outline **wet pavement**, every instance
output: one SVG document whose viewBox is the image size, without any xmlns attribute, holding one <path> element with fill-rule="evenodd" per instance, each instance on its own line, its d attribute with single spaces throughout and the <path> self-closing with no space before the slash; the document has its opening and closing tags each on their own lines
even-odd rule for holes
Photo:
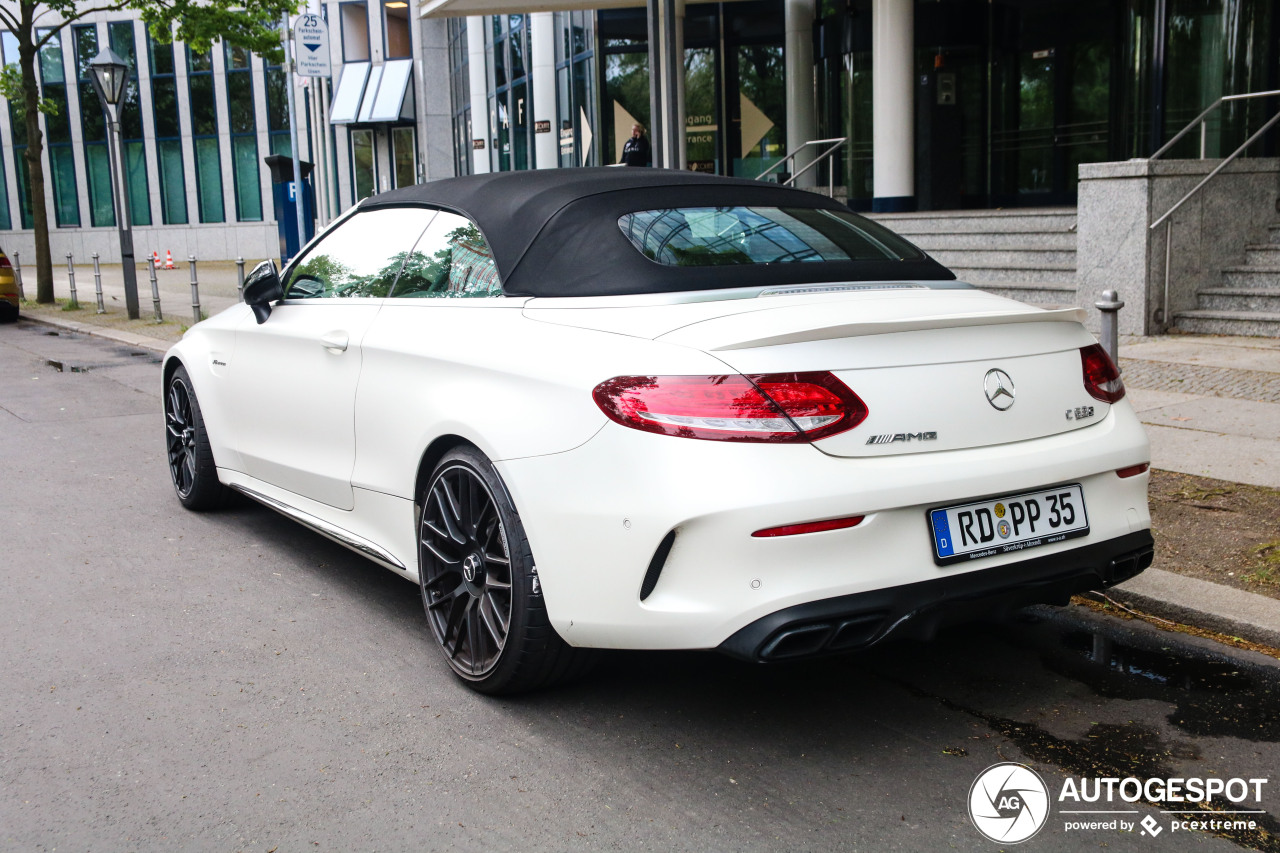
<svg viewBox="0 0 1280 853">
<path fill-rule="evenodd" d="M 435 651 L 414 586 L 255 504 L 198 516 L 181 509 L 172 495 L 162 451 L 158 369 L 154 354 L 24 324 L 0 327 L 0 467 L 7 526 L 0 566 L 0 849 L 419 850 L 997 850 L 969 817 L 970 791 L 982 770 L 1000 762 L 1023 762 L 1039 773 L 1050 795 L 1046 823 L 1020 850 L 1279 850 L 1280 661 L 1076 608 L 1036 608 L 1009 622 L 954 628 L 930 643 L 898 643 L 846 658 L 779 667 L 755 667 L 708 653 L 614 653 L 584 682 L 531 696 L 493 701 L 459 686 Z M 1066 786 L 1128 778 L 1269 780 L 1240 804 L 1218 797 L 1210 810 L 1159 793 L 1109 804 L 1058 799 Z M 1254 828 L 1175 831 L 1174 821 L 1253 821 Z M 1112 822 L 1117 828 L 1066 829 L 1068 824 Z"/>
</svg>

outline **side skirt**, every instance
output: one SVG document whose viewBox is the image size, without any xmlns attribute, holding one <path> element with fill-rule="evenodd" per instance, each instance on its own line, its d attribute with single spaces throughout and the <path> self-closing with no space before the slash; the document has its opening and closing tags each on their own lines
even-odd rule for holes
<svg viewBox="0 0 1280 853">
<path fill-rule="evenodd" d="M 367 539 L 326 521 L 238 483 L 230 483 L 231 488 L 324 536 L 329 539 L 350 549 L 399 574 L 407 575 L 408 571 L 404 564 L 388 551 Z"/>
</svg>

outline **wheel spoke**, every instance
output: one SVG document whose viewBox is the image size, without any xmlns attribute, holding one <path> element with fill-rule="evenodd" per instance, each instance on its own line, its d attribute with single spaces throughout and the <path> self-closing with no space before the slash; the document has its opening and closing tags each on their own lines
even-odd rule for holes
<svg viewBox="0 0 1280 853">
<path fill-rule="evenodd" d="M 456 502 L 448 488 L 444 478 L 442 477 L 433 491 L 433 495 L 440 510 L 440 517 L 447 529 L 448 537 L 458 544 L 463 544 L 467 541 L 457 526 L 455 519 Z"/>
<path fill-rule="evenodd" d="M 451 575 L 452 575 L 457 573 L 452 571 L 443 573 L 437 575 L 423 580 L 423 585 L 433 589 L 441 587 L 446 579 Z"/>
<path fill-rule="evenodd" d="M 468 601 L 454 600 L 456 605 L 449 613 L 448 627 L 452 632 L 454 638 L 450 652 L 450 657 L 456 659 L 461 650 L 465 638 L 464 629 L 466 627 L 469 596 Z"/>
<path fill-rule="evenodd" d="M 495 580 L 491 575 L 486 578 L 486 587 L 491 589 L 506 590 L 510 590 L 513 585 L 509 582 Z"/>
<path fill-rule="evenodd" d="M 492 591 L 486 591 L 480 610 L 485 619 L 485 626 L 488 630 L 499 647 L 503 646 L 509 627 L 509 622 L 498 607 Z M 497 628 L 491 623 L 494 619 L 498 623 Z"/>
<path fill-rule="evenodd" d="M 180 423 L 185 423 L 182 418 L 180 391 L 180 385 L 176 382 L 171 386 L 170 393 L 171 416 Z"/>
<path fill-rule="evenodd" d="M 437 537 L 443 539 L 447 539 L 451 538 L 447 530 L 442 530 L 429 519 L 424 516 L 423 525 Z"/>
<path fill-rule="evenodd" d="M 436 559 L 443 563 L 450 565 L 455 565 L 461 561 L 457 558 L 452 559 L 443 554 L 436 546 L 426 539 L 422 539 L 422 545 L 427 548 Z"/>
<path fill-rule="evenodd" d="M 472 671 L 476 673 L 482 660 L 481 649 L 480 619 L 477 604 L 478 599 L 471 599 L 466 614 L 468 643 L 470 655 L 470 663 Z"/>
</svg>

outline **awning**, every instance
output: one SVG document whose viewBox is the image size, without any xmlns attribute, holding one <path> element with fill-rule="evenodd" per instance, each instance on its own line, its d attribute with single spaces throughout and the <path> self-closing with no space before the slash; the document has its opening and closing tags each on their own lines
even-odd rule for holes
<svg viewBox="0 0 1280 853">
<path fill-rule="evenodd" d="M 330 124 L 380 123 L 410 120 L 415 117 L 414 100 L 408 94 L 410 81 L 413 75 L 413 60 L 393 60 L 374 67 L 368 62 L 345 63 L 333 100 L 330 117 Z"/>
<path fill-rule="evenodd" d="M 340 80 L 332 102 L 329 122 L 333 124 L 348 124 L 357 121 L 357 116 L 365 90 L 371 63 L 365 62 L 343 64 Z"/>
<path fill-rule="evenodd" d="M 369 121 L 378 122 L 391 122 L 415 118 L 414 100 L 407 96 L 413 69 L 413 60 L 392 60 L 383 64 L 381 79 L 371 105 Z M 371 87 L 366 87 L 365 102 L 371 101 Z M 362 105 L 361 114 L 363 119 L 365 110 Z"/>
<path fill-rule="evenodd" d="M 383 71 L 382 66 L 375 66 L 370 69 L 368 81 L 366 85 L 358 116 L 357 121 L 363 123 L 371 121 L 373 105 L 376 98 Z"/>
</svg>

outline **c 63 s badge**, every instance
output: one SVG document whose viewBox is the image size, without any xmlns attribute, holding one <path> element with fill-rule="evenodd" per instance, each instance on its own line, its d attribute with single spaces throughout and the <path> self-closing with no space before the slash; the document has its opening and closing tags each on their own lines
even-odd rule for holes
<svg viewBox="0 0 1280 853">
<path fill-rule="evenodd" d="M 903 442 L 908 443 L 916 441 L 933 441 L 937 439 L 937 433 L 933 431 L 927 432 L 887 434 L 869 436 L 865 444 L 872 445 L 889 444 L 899 442 Z"/>
</svg>

